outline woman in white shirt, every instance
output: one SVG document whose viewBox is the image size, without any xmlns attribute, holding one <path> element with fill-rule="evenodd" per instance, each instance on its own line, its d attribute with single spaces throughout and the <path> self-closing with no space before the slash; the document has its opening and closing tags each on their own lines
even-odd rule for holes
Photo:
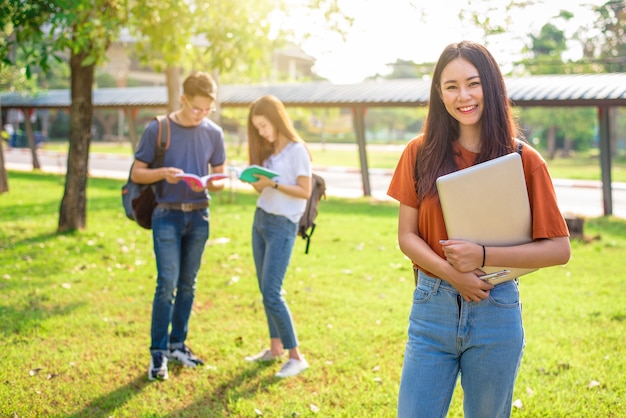
<svg viewBox="0 0 626 418">
<path fill-rule="evenodd" d="M 308 368 L 308 363 L 300 352 L 294 324 L 285 299 L 280 293 L 294 245 L 299 221 L 305 209 L 307 200 L 311 192 L 311 158 L 305 143 L 295 130 L 282 102 L 274 96 L 263 96 L 251 106 L 248 119 L 248 135 L 249 163 L 263 166 L 280 174 L 272 179 L 258 174 L 258 180 L 251 184 L 260 195 L 257 202 L 252 231 L 252 245 L 257 277 L 261 293 L 269 329 L 270 347 L 253 356 L 246 357 L 246 361 L 271 362 L 281 358 L 286 349 L 290 357 L 275 376 L 282 378 L 294 376 Z"/>
</svg>

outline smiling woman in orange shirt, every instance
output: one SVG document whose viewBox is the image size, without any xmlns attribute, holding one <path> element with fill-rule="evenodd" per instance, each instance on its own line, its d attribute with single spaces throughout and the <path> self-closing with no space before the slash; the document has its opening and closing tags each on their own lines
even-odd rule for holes
<svg viewBox="0 0 626 418">
<path fill-rule="evenodd" d="M 479 243 L 448 239 L 436 187 L 436 179 L 443 175 L 514 152 L 519 133 L 513 119 L 503 78 L 495 59 L 482 45 L 465 41 L 447 46 L 441 54 L 433 74 L 428 114 L 423 133 L 409 143 L 401 156 L 388 190 L 388 195 L 399 201 L 398 240 L 401 251 L 413 262 L 417 282 L 414 294 L 398 400 L 398 417 L 446 417 L 458 375 L 464 392 L 465 417 L 510 417 L 514 384 L 525 344 L 517 280 L 506 281 L 495 286 L 479 278 L 485 265 L 538 268 L 567 263 L 570 256 L 569 233 L 559 208 L 545 161 L 532 147 L 524 143 L 522 158 L 531 210 L 533 242 L 507 247 L 484 247 Z"/>
</svg>

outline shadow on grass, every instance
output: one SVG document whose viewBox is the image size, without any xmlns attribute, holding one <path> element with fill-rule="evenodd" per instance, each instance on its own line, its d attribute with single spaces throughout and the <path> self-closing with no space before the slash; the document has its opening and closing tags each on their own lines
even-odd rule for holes
<svg viewBox="0 0 626 418">
<path fill-rule="evenodd" d="M 268 386 L 275 383 L 275 378 L 262 378 L 257 375 L 270 365 L 259 365 L 255 368 L 247 369 L 216 387 L 212 392 L 205 394 L 194 393 L 189 395 L 201 398 L 193 404 L 183 409 L 167 413 L 167 417 L 214 417 L 229 416 L 229 409 L 228 405 L 242 398 L 251 398 L 259 391 L 267 390 Z M 154 382 L 147 380 L 147 376 L 143 374 L 137 376 L 129 383 L 93 400 L 80 411 L 65 417 L 69 418 L 105 418 L 115 415 L 116 411 L 124 411 L 124 405 L 132 398 L 140 395 L 149 385 L 177 385 L 176 377 L 184 366 L 174 365 L 170 370 L 170 380 L 163 382 Z"/>
<path fill-rule="evenodd" d="M 0 235 L 0 249 L 3 253 L 0 257 L 0 263 L 19 263 L 21 268 L 16 268 L 13 273 L 17 277 L 28 277 L 28 286 L 48 285 L 48 277 L 53 276 L 60 272 L 68 270 L 68 262 L 64 252 L 79 246 L 84 254 L 98 252 L 99 249 L 88 245 L 83 245 L 83 241 L 88 241 L 84 234 L 74 231 L 70 231 L 62 233 L 48 232 L 35 235 L 29 235 L 29 230 L 20 227 L 11 229 L 10 233 L 4 236 Z M 19 282 L 14 281 L 0 286 L 0 288 L 5 287 L 9 289 L 13 286 L 20 286 Z"/>
<path fill-rule="evenodd" d="M 70 316 L 75 311 L 84 306 L 85 302 L 74 302 L 65 304 L 55 299 L 54 291 L 61 283 L 50 282 L 49 277 L 68 270 L 67 261 L 57 249 L 68 246 L 58 241 L 60 236 L 72 238 L 77 234 L 69 232 L 63 234 L 53 233 L 44 233 L 28 236 L 29 230 L 21 228 L 12 228 L 11 234 L 0 238 L 0 249 L 3 253 L 0 257 L 0 265 L 4 263 L 19 266 L 14 268 L 9 280 L 3 280 L 0 284 L 0 291 L 10 296 L 10 303 L 0 307 L 0 317 L 9 319 L 0 323 L 0 338 L 6 338 L 12 335 L 29 335 L 44 322 L 50 318 L 58 316 Z M 52 256 L 48 249 L 53 247 L 55 251 Z"/>
<path fill-rule="evenodd" d="M 30 338 L 33 329 L 35 329 L 49 318 L 57 316 L 68 316 L 85 304 L 83 303 L 74 303 L 63 306 L 55 305 L 49 307 L 46 303 L 49 299 L 48 297 L 32 294 L 26 300 L 22 308 L 10 307 L 0 307 L 0 317 L 5 318 L 11 318 L 11 321 L 0 321 L 0 338 L 5 340 L 12 335 L 24 335 L 24 338 Z"/>
<path fill-rule="evenodd" d="M 272 377 L 259 376 L 261 373 L 269 367 L 276 367 L 273 363 L 266 364 L 262 363 L 250 365 L 250 368 L 243 368 L 241 373 L 235 375 L 222 383 L 211 392 L 206 394 L 202 399 L 197 400 L 194 404 L 168 415 L 172 417 L 184 417 L 197 416 L 210 417 L 233 416 L 228 405 L 235 405 L 239 399 L 249 399 L 254 397 L 260 392 L 267 391 L 268 387 L 276 383 L 279 379 Z"/>
<path fill-rule="evenodd" d="M 74 414 L 65 416 L 68 418 L 80 418 L 84 417 L 95 418 L 106 418 L 115 415 L 115 411 L 124 405 L 128 400 L 137 395 L 148 385 L 153 384 L 159 384 L 163 382 L 151 382 L 147 380 L 147 376 L 143 374 L 136 377 L 126 385 L 95 399 L 87 405 L 80 411 Z"/>
</svg>

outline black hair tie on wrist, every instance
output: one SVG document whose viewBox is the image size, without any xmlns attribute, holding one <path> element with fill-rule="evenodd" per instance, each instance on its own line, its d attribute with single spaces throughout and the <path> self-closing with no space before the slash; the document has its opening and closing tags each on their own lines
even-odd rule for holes
<svg viewBox="0 0 626 418">
<path fill-rule="evenodd" d="M 486 250 L 484 245 L 482 245 L 483 254 L 483 258 L 481 268 L 484 267 L 485 263 L 486 255 Z"/>
</svg>

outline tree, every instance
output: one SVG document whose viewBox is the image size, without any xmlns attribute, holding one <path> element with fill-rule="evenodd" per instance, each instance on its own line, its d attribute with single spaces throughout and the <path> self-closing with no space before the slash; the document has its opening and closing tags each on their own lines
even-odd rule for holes
<svg viewBox="0 0 626 418">
<path fill-rule="evenodd" d="M 426 63 L 418 64 L 414 62 L 400 59 L 395 59 L 397 60 L 393 63 L 387 65 L 391 68 L 391 73 L 383 78 L 388 79 L 395 79 L 418 78 L 426 77 L 431 75 L 434 69 L 435 63 Z M 378 76 L 370 78 L 378 78 Z"/>
<path fill-rule="evenodd" d="M 274 50 L 288 42 L 299 43 L 298 34 L 280 25 L 293 13 L 307 14 L 318 27 L 325 27 L 343 36 L 353 20 L 341 11 L 336 0 L 236 0 L 209 2 L 200 0 L 166 3 L 156 0 L 135 1 L 130 8 L 131 34 L 136 37 L 135 52 L 141 61 L 159 71 L 165 70 L 168 89 L 169 111 L 177 109 L 180 92 L 180 74 L 192 70 L 202 70 L 211 72 L 217 83 L 248 83 L 260 80 L 269 74 L 272 65 L 271 56 Z M 162 29 L 175 26 L 175 31 Z"/>
<path fill-rule="evenodd" d="M 527 51 L 530 55 L 530 57 L 522 61 L 525 68 L 532 74 L 552 74 L 562 72 L 563 66 L 562 54 L 566 49 L 564 33 L 551 23 L 547 23 L 541 28 L 539 36 L 530 34 L 531 44 Z M 548 154 L 548 159 L 553 159 L 556 153 L 557 143 L 556 138 L 557 120 L 564 115 L 562 110 L 531 109 L 523 112 L 525 122 L 537 127 L 544 127 L 546 146 Z M 554 114 L 557 111 L 558 115 Z"/>
<path fill-rule="evenodd" d="M 33 80 L 27 78 L 23 72 L 16 72 L 7 67 L 4 68 L 0 67 L 0 91 L 31 92 L 37 90 Z M 0 193 L 5 193 L 9 191 L 8 177 L 5 164 L 3 149 L 4 145 L 4 141 L 9 139 L 8 135 L 4 130 L 4 122 L 2 118 L 2 104 L 0 100 Z M 36 159 L 33 159 L 33 165 L 36 166 Z"/>
<path fill-rule="evenodd" d="M 595 122 L 593 109 L 585 108 L 537 108 L 522 110 L 522 118 L 526 124 L 542 129 L 546 143 L 547 159 L 555 158 L 559 144 L 561 140 L 562 156 L 567 157 L 577 143 L 577 148 L 586 148 L 592 141 Z M 562 56 L 567 49 L 565 33 L 553 23 L 547 22 L 541 29 L 538 35 L 530 35 L 531 44 L 526 50 L 528 57 L 521 62 L 527 70 L 534 75 L 543 74 L 563 74 L 575 72 L 578 67 L 576 63 L 566 62 Z M 563 11 L 556 17 L 555 21 L 566 21 L 573 17 L 569 12 Z"/>
<path fill-rule="evenodd" d="M 3 2 L 0 7 L 0 91 L 7 91 L 29 93 L 34 93 L 37 89 L 36 83 L 31 73 L 31 67 L 27 65 L 22 66 L 22 63 L 36 60 L 39 55 L 38 50 L 33 50 L 22 44 L 21 31 L 16 31 L 15 26 L 20 27 L 27 31 L 43 22 L 41 16 L 47 12 L 47 5 L 33 4 L 26 4 L 22 5 L 17 2 Z M 5 165 L 2 143 L 0 141 L 0 193 L 9 192 L 8 178 Z M 31 146 L 32 159 L 34 168 L 40 168 L 35 149 L 34 139 L 28 115 L 25 116 L 26 128 L 28 132 L 29 145 Z M 20 70 L 16 71 L 9 66 L 13 62 L 19 63 Z M 4 133 L 3 129 L 4 124 L 0 115 L 0 132 Z M 0 102 L 0 110 L 2 105 Z"/>
<path fill-rule="evenodd" d="M 584 55 L 583 59 L 584 67 L 590 72 L 626 72 L 626 0 L 609 0 L 605 4 L 592 8 L 598 18 L 593 26 L 581 29 L 577 35 L 583 46 Z M 612 154 L 618 151 L 617 142 L 620 132 L 623 132 L 623 118 L 620 118 L 620 112 L 624 112 L 619 108 L 610 108 L 608 114 L 612 141 L 610 149 Z"/>
<path fill-rule="evenodd" d="M 66 180 L 64 193 L 61 203 L 57 232 L 61 232 L 86 228 L 86 193 L 88 170 L 88 162 L 93 110 L 92 91 L 95 66 L 104 60 L 107 49 L 111 42 L 117 38 L 120 26 L 126 23 L 125 7 L 121 0 L 37 0 L 28 2 L 14 1 L 2 17 L 12 26 L 12 41 L 6 42 L 2 55 L 4 64 L 20 65 L 9 60 L 7 52 L 16 49 L 23 50 L 27 74 L 31 74 L 31 67 L 38 66 L 47 72 L 49 63 L 53 58 L 65 53 L 69 55 L 71 99 L 71 122 Z"/>
<path fill-rule="evenodd" d="M 593 9 L 597 16 L 595 24 L 591 27 L 581 29 L 577 35 L 583 46 L 584 54 L 584 60 L 593 63 L 596 71 L 595 72 L 626 72 L 626 1 L 622 0 L 611 0 L 602 5 L 594 7 Z"/>
<path fill-rule="evenodd" d="M 171 102 L 177 102 L 180 89 L 180 65 L 191 62 L 189 50 L 193 50 L 193 37 L 203 36 L 207 43 L 203 57 L 210 53 L 211 60 L 207 62 L 217 70 L 234 68 L 237 63 L 246 62 L 249 68 L 259 68 L 255 57 L 272 52 L 263 50 L 270 28 L 264 17 L 268 11 L 284 5 L 283 0 L 259 0 L 254 2 L 235 0 L 208 3 L 200 0 L 160 2 L 153 0 L 33 0 L 0 3 L 0 29 L 7 35 L 0 44 L 0 56 L 3 65 L 20 66 L 12 57 L 16 49 L 22 50 L 26 58 L 24 67 L 29 75 L 33 66 L 40 66 L 45 72 L 52 57 L 68 53 L 71 78 L 71 122 L 66 183 L 59 216 L 58 232 L 82 229 L 86 226 L 86 196 L 88 160 L 93 112 L 92 90 L 95 69 L 106 57 L 107 47 L 119 37 L 120 28 L 127 27 L 149 48 L 143 59 L 160 58 L 168 77 L 168 92 Z M 337 0 L 301 1 L 307 7 L 324 9 L 326 18 L 338 15 Z"/>
<path fill-rule="evenodd" d="M 521 61 L 528 72 L 535 75 L 540 74 L 555 74 L 564 73 L 564 66 L 563 53 L 567 50 L 566 39 L 564 32 L 551 23 L 546 23 L 541 29 L 539 35 L 530 34 L 531 45 L 528 51 L 532 57 Z"/>
<path fill-rule="evenodd" d="M 511 38 L 511 33 L 510 28 L 515 19 L 518 11 L 536 3 L 531 0 L 508 0 L 504 1 L 482 0 L 467 0 L 464 6 L 457 13 L 460 25 L 468 30 L 477 32 L 479 39 L 482 39 L 484 43 L 495 55 L 499 55 L 496 46 L 500 45 L 500 47 L 506 49 L 510 54 L 511 41 L 520 39 Z M 468 34 L 470 38 L 475 37 Z"/>
<path fill-rule="evenodd" d="M 165 73 L 168 92 L 168 112 L 179 108 L 180 84 L 181 73 L 193 70 L 210 71 L 219 84 L 222 73 L 244 66 L 244 71 L 237 72 L 252 77 L 259 72 L 268 71 L 270 65 L 269 58 L 274 45 L 270 37 L 271 25 L 267 18 L 273 10 L 282 6 L 282 1 L 272 0 L 259 0 L 252 2 L 245 0 L 236 0 L 212 2 L 194 1 L 164 3 L 157 0 L 131 1 L 129 30 L 136 40 L 134 51 L 140 60 L 145 64 Z M 176 30 L 164 30 L 164 28 L 176 28 Z M 239 79 L 239 83 L 251 80 Z"/>
</svg>

